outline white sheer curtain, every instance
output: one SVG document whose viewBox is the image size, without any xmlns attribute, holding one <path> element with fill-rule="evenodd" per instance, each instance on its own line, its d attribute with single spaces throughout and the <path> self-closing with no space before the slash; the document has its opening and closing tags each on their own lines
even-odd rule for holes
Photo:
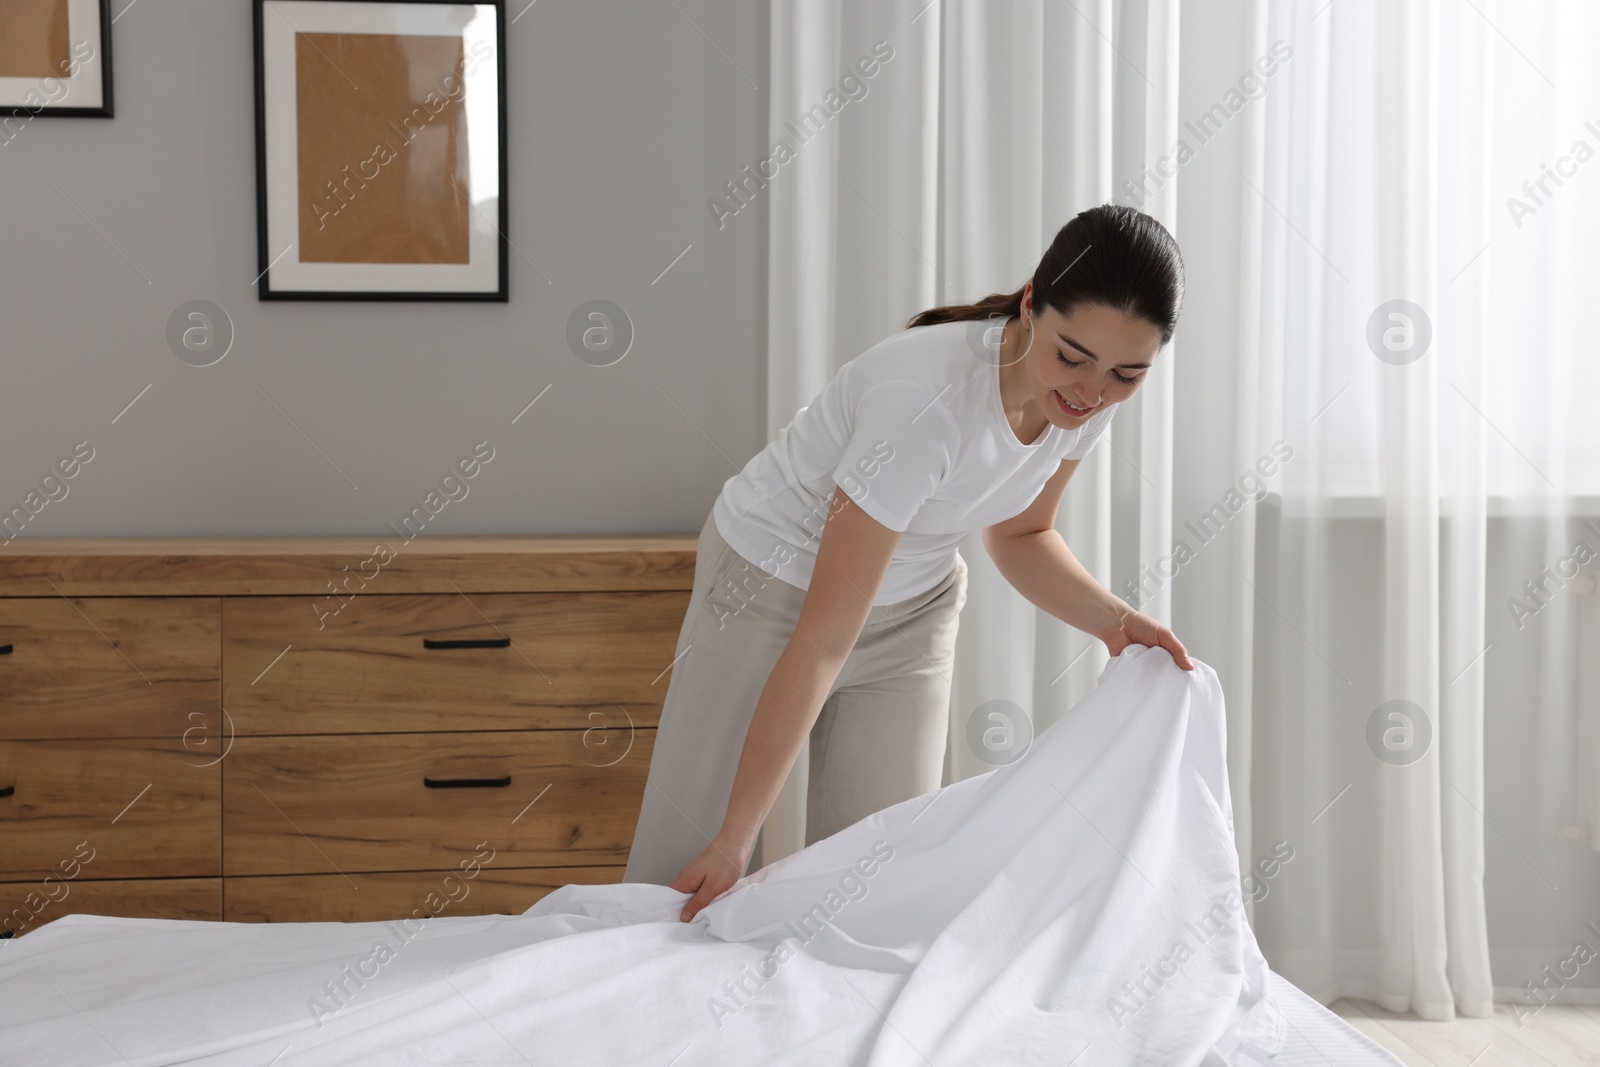
<svg viewBox="0 0 1600 1067">
<path fill-rule="evenodd" d="M 1259 10 L 1249 32 L 1257 51 L 1281 40 L 1294 49 L 1263 100 L 1240 116 L 1261 147 L 1220 162 L 1213 177 L 1231 189 L 1249 243 L 1240 289 L 1257 294 L 1239 351 L 1245 385 L 1236 429 L 1240 462 L 1281 440 L 1293 454 L 1276 474 L 1277 492 L 1248 511 L 1254 544 L 1242 572 L 1208 583 L 1252 615 L 1244 655 L 1252 674 L 1252 810 L 1256 844 L 1285 840 L 1295 855 L 1274 902 L 1257 907 L 1254 922 L 1276 968 L 1323 1001 L 1351 994 L 1434 1019 L 1492 1013 L 1484 892 L 1483 673 L 1485 508 L 1482 424 L 1457 420 L 1453 439 L 1442 432 L 1443 378 L 1452 379 L 1482 406 L 1487 340 L 1472 311 L 1487 301 L 1482 272 L 1467 272 L 1452 291 L 1445 284 L 1486 238 L 1485 107 L 1491 86 L 1487 23 L 1465 24 L 1430 1 L 1395 5 L 1352 5 L 1311 18 L 1310 7 Z M 1465 191 L 1453 216 L 1445 179 Z M 1442 461 L 1446 449 L 1462 460 L 1448 479 Z"/>
<path fill-rule="evenodd" d="M 1579 185 L 1600 89 L 1583 42 L 1596 40 L 1596 9 L 1576 4 L 1458 3 L 1271 5 L 1234 71 L 1274 40 L 1296 49 L 1263 97 L 1239 114 L 1258 144 L 1199 160 L 1181 197 L 1179 239 L 1189 254 L 1224 247 L 1188 239 L 1187 204 L 1230 207 L 1241 241 L 1237 354 L 1257 383 L 1237 392 L 1240 433 L 1260 455 L 1276 439 L 1294 446 L 1268 498 L 1240 516 L 1255 524 L 1250 570 L 1178 582 L 1178 628 L 1202 627 L 1219 596 L 1250 605 L 1252 811 L 1257 854 L 1278 839 L 1294 844 L 1296 856 L 1254 918 L 1273 966 L 1321 999 L 1354 994 L 1431 1018 L 1487 1014 L 1492 996 L 1533 1001 L 1520 987 L 1570 955 L 1600 894 L 1600 863 L 1575 840 L 1593 819 L 1577 809 L 1600 752 L 1576 727 L 1599 694 L 1580 685 L 1579 585 L 1541 579 L 1542 569 L 1574 555 L 1599 473 L 1594 419 L 1585 410 L 1600 376 L 1585 350 L 1581 302 L 1600 274 L 1575 234 L 1596 234 L 1596 194 Z M 1181 333 L 1197 358 L 1180 371 L 1179 396 L 1191 395 L 1217 342 Z M 1521 184 L 1548 164 L 1568 175 L 1530 197 Z M 1179 417 L 1180 443 L 1206 432 L 1204 419 Z M 1199 397 L 1200 408 L 1230 410 L 1214 393 Z"/>
<path fill-rule="evenodd" d="M 1221 677 L 1229 707 L 1230 769 L 1241 870 L 1255 874 L 1254 926 L 1272 967 L 1325 1003 L 1349 994 L 1431 1018 L 1490 1014 L 1493 996 L 1537 1003 L 1522 987 L 1571 955 L 1600 894 L 1600 692 L 1600 599 L 1583 567 L 1600 554 L 1600 441 L 1586 296 L 1598 290 L 1600 78 L 1588 52 L 1600 37 L 1600 10 L 1580 2 L 1513 5 L 1477 0 L 1191 3 L 1175 1 L 772 0 L 772 137 L 774 142 L 880 39 L 895 55 L 770 184 L 769 428 L 774 433 L 848 360 L 923 308 L 1020 286 L 1058 226 L 1094 202 L 1131 202 L 1172 228 L 1185 254 L 1190 289 L 1175 341 L 1069 488 L 1059 525 L 1073 552 L 1112 590 L 1172 627 Z M 1041 731 L 1095 683 L 1105 647 L 1036 610 L 998 576 L 975 535 L 962 550 L 971 570 L 951 707 L 950 780 L 990 769 L 967 741 L 969 718 L 990 701 L 1010 701 Z M 766 862 L 799 848 L 804 758 L 762 836 Z M 1554 994 L 1576 1000 L 1598 980 L 1580 975 Z"/>
</svg>

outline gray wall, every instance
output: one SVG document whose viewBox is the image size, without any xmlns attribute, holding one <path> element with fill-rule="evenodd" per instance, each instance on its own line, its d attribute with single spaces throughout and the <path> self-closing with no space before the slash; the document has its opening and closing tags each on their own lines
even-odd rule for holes
<svg viewBox="0 0 1600 1067">
<path fill-rule="evenodd" d="M 28 525 L 24 536 L 384 534 L 480 439 L 493 444 L 496 458 L 428 525 L 427 534 L 698 531 L 723 481 L 765 443 L 765 203 L 758 201 L 718 230 L 706 203 L 744 164 L 766 154 L 767 6 L 728 0 L 539 0 L 508 28 L 510 304 L 258 302 L 252 280 L 257 272 L 252 36 L 247 0 L 114 0 L 115 119 L 35 118 L 0 149 L 0 347 L 0 511 L 15 506 L 77 441 L 89 440 L 96 457 Z M 632 316 L 637 339 L 621 362 L 601 369 L 575 359 L 564 339 L 570 311 L 595 297 L 617 302 Z M 164 338 L 169 314 L 189 299 L 212 300 L 232 317 L 237 340 L 222 362 L 200 369 L 175 359 Z M 513 426 L 512 419 L 548 384 L 550 390 Z M 693 246 L 655 285 L 650 283 L 689 244 Z"/>
</svg>

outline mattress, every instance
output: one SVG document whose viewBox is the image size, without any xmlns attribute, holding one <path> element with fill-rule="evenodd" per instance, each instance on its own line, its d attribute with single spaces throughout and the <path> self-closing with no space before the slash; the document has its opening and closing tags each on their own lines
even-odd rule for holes
<svg viewBox="0 0 1600 1067">
<path fill-rule="evenodd" d="M 1275 1054 L 1247 1045 L 1242 1046 L 1232 1067 L 1370 1067 L 1401 1067 L 1402 1061 L 1274 971 L 1268 983 L 1283 1020 L 1282 1044 Z"/>
</svg>

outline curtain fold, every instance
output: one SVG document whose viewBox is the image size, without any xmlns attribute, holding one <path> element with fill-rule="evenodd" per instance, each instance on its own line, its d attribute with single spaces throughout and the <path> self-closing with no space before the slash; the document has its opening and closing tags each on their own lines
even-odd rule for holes
<svg viewBox="0 0 1600 1067">
<path fill-rule="evenodd" d="M 769 435 L 814 397 L 837 368 L 926 308 L 1020 287 L 1058 228 L 1081 209 L 1111 200 L 1136 206 L 1172 229 L 1184 253 L 1189 285 L 1177 337 L 1070 484 L 1057 525 L 1077 558 L 1115 594 L 1163 621 L 1220 675 L 1227 695 L 1230 779 L 1241 872 L 1254 878 L 1250 918 L 1272 967 L 1323 1003 L 1351 995 L 1433 1019 L 1481 1015 L 1570 952 L 1600 879 L 1600 725 L 1600 671 L 1590 668 L 1600 629 L 1594 578 L 1575 578 L 1578 540 L 1600 547 L 1600 521 L 1579 525 L 1600 497 L 1600 420 L 1585 417 L 1577 391 L 1600 383 L 1577 296 L 1598 273 L 1580 249 L 1600 224 L 1600 165 L 1577 157 L 1576 138 L 1600 145 L 1599 77 L 1583 56 L 1600 14 L 1571 7 L 1249 1 L 1221 8 L 1168 1 L 772 0 L 772 140 L 778 140 L 879 40 L 895 53 L 770 185 Z M 1037 610 L 997 573 L 975 532 L 962 547 L 970 579 L 953 677 L 947 782 L 991 769 L 967 741 L 969 721 L 1004 702 L 1037 733 L 1091 690 L 1106 660 L 1105 645 Z M 804 755 L 761 835 L 763 863 L 803 845 Z M 1489 919 L 1497 928 L 1498 986 L 1490 975 Z"/>
<path fill-rule="evenodd" d="M 1484 658 L 1487 642 L 1488 425 L 1480 418 L 1457 418 L 1445 430 L 1455 462 L 1442 472 L 1440 631 L 1441 655 L 1437 677 L 1443 783 L 1441 787 L 1445 968 L 1437 983 L 1441 999 L 1454 989 L 1461 1012 L 1472 1017 L 1490 1014 L 1494 997 L 1488 946 L 1484 827 L 1485 787 L 1484 716 L 1485 711 Z M 1436 168 L 1459 176 L 1443 212 L 1450 225 L 1435 234 L 1442 263 L 1467 263 L 1491 242 L 1493 192 L 1496 1 L 1484 0 L 1482 18 L 1441 20 L 1440 54 L 1462 58 L 1442 71 L 1438 109 L 1440 152 Z M 1459 404 L 1463 398 L 1482 409 L 1489 401 L 1488 374 L 1491 292 L 1486 272 L 1445 270 L 1436 265 L 1441 346 L 1453 355 L 1447 387 L 1439 390 L 1440 404 Z"/>
<path fill-rule="evenodd" d="M 1387 653 L 1380 658 L 1380 701 L 1405 700 L 1420 710 L 1385 711 L 1388 731 L 1408 732 L 1405 743 L 1416 744 L 1421 719 L 1439 707 L 1439 518 L 1437 360 L 1426 353 L 1413 362 L 1379 365 L 1381 486 L 1384 512 L 1384 573 L 1402 579 L 1383 582 L 1381 637 Z M 1437 308 L 1437 203 L 1437 0 L 1419 0 L 1380 11 L 1375 31 L 1374 97 L 1391 105 L 1373 109 L 1375 140 L 1389 162 L 1385 183 L 1377 188 L 1373 262 L 1377 301 L 1393 294 L 1426 308 Z M 1396 816 L 1378 824 L 1386 831 L 1378 857 L 1381 870 L 1392 873 L 1391 890 L 1384 916 L 1390 937 L 1408 942 L 1408 954 L 1390 953 L 1382 968 L 1383 986 L 1411 984 L 1411 1006 L 1426 1018 L 1451 1019 L 1454 1009 L 1444 981 L 1445 960 L 1441 810 L 1442 737 L 1436 750 L 1394 774 L 1381 773 L 1368 779 L 1383 808 Z M 1403 310 L 1380 317 L 1383 330 L 1404 330 L 1414 346 L 1419 325 Z M 1435 715 L 1429 732 L 1441 726 Z"/>
</svg>

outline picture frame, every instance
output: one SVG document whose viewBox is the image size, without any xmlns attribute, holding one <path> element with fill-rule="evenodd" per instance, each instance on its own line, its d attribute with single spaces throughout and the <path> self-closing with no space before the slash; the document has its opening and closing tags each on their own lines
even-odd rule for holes
<svg viewBox="0 0 1600 1067">
<path fill-rule="evenodd" d="M 0 143 L 8 143 L 34 117 L 113 117 L 112 44 L 110 0 L 9 0 L 0 10 Z"/>
<path fill-rule="evenodd" d="M 259 300 L 508 301 L 505 0 L 254 0 L 258 263 Z"/>
</svg>

